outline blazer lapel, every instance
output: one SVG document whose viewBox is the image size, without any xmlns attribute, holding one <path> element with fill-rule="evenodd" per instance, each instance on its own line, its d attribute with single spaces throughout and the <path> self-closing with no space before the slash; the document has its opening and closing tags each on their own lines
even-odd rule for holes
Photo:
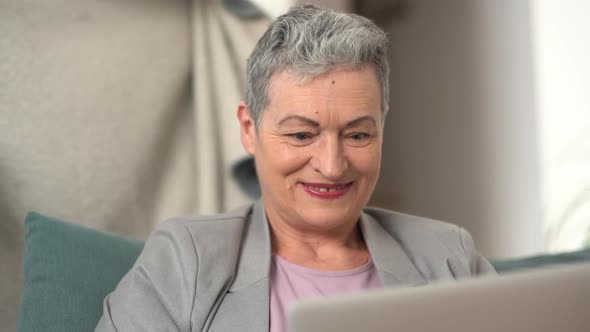
<svg viewBox="0 0 590 332">
<path fill-rule="evenodd" d="M 217 311 L 216 316 L 221 318 L 213 321 L 208 331 L 269 331 L 270 288 L 269 281 L 271 254 L 271 242 L 269 229 L 266 218 L 264 207 L 260 199 L 254 206 L 243 231 L 242 243 L 234 279 Z"/>
<path fill-rule="evenodd" d="M 388 232 L 382 226 L 376 219 L 366 213 L 362 213 L 360 223 L 361 229 L 374 263 L 379 273 L 384 287 L 393 286 L 416 286 L 425 284 L 426 280 L 424 278 L 398 241 Z"/>
</svg>

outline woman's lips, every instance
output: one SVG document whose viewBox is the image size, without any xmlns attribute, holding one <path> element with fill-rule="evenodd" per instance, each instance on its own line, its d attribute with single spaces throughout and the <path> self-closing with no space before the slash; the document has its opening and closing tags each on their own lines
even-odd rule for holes
<svg viewBox="0 0 590 332">
<path fill-rule="evenodd" d="M 353 181 L 348 183 L 340 184 L 312 183 L 301 183 L 305 191 L 309 194 L 315 197 L 323 199 L 333 199 L 338 198 L 346 194 L 352 185 Z"/>
</svg>

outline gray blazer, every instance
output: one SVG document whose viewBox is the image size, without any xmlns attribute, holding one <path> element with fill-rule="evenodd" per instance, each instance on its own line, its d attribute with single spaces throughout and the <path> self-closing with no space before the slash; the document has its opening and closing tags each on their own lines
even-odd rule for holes
<svg viewBox="0 0 590 332">
<path fill-rule="evenodd" d="M 259 201 L 253 205 L 228 213 L 213 216 L 175 219 L 161 224 L 148 239 L 136 263 L 111 294 L 105 298 L 103 314 L 96 331 L 269 331 L 269 273 L 271 258 L 271 241 L 263 203 Z M 365 208 L 360 219 L 361 230 L 384 286 L 391 287 L 418 286 L 436 281 L 462 278 L 495 272 L 488 261 L 477 253 L 471 237 L 464 229 L 446 223 L 375 208 Z"/>
</svg>

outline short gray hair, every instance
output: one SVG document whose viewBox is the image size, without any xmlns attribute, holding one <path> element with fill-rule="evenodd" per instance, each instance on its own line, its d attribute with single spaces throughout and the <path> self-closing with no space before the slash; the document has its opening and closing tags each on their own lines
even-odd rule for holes
<svg viewBox="0 0 590 332">
<path fill-rule="evenodd" d="M 310 79 L 334 69 L 351 67 L 357 68 L 367 65 L 373 66 L 381 85 L 381 105 L 384 116 L 388 110 L 389 88 L 389 67 L 386 54 L 388 45 L 388 40 L 385 32 L 368 19 L 354 14 L 338 13 L 332 10 L 320 8 L 312 5 L 294 6 L 286 13 L 275 20 L 257 43 L 247 62 L 247 77 L 246 100 L 257 128 L 261 120 L 263 112 L 269 103 L 268 90 L 271 79 L 274 75 L 287 70 L 304 79 Z"/>
</svg>

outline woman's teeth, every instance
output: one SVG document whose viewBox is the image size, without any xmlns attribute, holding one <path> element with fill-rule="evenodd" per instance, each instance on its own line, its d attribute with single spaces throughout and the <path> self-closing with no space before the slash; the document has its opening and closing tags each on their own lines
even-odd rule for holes
<svg viewBox="0 0 590 332">
<path fill-rule="evenodd" d="M 321 187 L 309 186 L 308 184 L 308 187 L 314 190 L 321 192 L 330 192 L 340 190 L 342 190 L 347 185 L 339 185 L 341 186 L 331 188 Z"/>
</svg>

